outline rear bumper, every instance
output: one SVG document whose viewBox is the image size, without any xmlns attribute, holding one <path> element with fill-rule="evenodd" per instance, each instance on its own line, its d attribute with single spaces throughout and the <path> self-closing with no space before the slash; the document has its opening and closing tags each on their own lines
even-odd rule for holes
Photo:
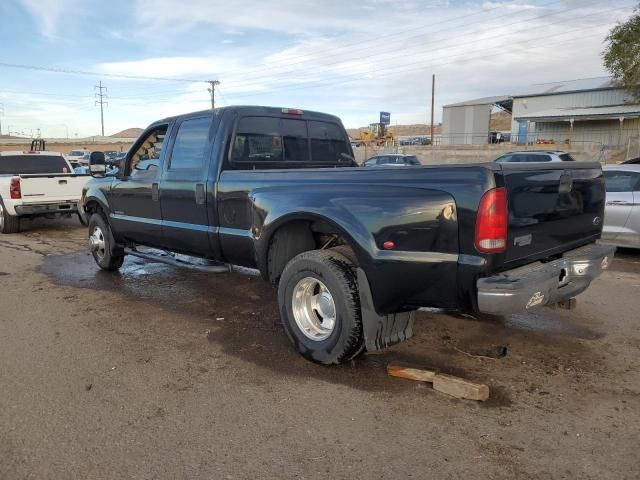
<svg viewBox="0 0 640 480">
<path fill-rule="evenodd" d="M 477 280 L 478 302 L 478 310 L 483 313 L 498 315 L 503 315 L 530 310 L 569 299 L 583 292 L 602 271 L 607 268 L 615 252 L 615 246 L 600 244 L 591 244 L 565 253 L 562 258 L 546 263 L 538 262 Z"/>
<path fill-rule="evenodd" d="M 25 205 L 16 205 L 15 208 L 16 214 L 20 216 L 25 216 L 29 215 L 34 216 L 59 213 L 76 213 L 78 210 L 78 202 L 59 202 L 57 203 Z"/>
</svg>

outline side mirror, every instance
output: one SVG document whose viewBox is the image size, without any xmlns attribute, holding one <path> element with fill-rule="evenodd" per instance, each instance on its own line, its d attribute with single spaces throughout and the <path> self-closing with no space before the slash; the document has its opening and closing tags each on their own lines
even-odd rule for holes
<svg viewBox="0 0 640 480">
<path fill-rule="evenodd" d="M 105 156 L 103 152 L 91 152 L 89 160 L 89 171 L 92 177 L 101 177 L 105 176 L 106 172 L 106 167 Z"/>
</svg>

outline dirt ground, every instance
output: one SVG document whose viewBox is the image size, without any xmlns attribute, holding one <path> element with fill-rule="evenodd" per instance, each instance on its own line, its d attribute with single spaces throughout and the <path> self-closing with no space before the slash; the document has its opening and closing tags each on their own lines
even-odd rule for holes
<svg viewBox="0 0 640 480">
<path fill-rule="evenodd" d="M 420 312 L 414 338 L 381 354 L 367 355 L 346 366 L 327 368 L 308 363 L 293 351 L 280 327 L 274 291 L 260 279 L 238 273 L 212 275 L 129 259 L 119 275 L 97 271 L 85 247 L 84 232 L 74 220 L 27 223 L 23 234 L 0 236 L 0 479 L 257 479 L 404 479 L 640 479 L 640 299 L 640 254 L 623 250 L 607 272 L 579 300 L 573 312 L 547 309 L 537 313 L 493 320 Z M 434 391 L 427 385 L 386 376 L 385 365 L 393 360 L 434 368 L 490 384 L 492 395 L 486 403 L 457 400 Z M 500 346 L 508 347 L 504 358 L 480 358 Z"/>
</svg>

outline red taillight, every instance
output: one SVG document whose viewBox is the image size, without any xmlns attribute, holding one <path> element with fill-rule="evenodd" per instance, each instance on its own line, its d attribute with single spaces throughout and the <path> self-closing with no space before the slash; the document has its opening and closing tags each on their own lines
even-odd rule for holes
<svg viewBox="0 0 640 480">
<path fill-rule="evenodd" d="M 507 237 L 508 214 L 507 201 L 507 193 L 505 188 L 495 188 L 485 193 L 480 202 L 477 216 L 475 232 L 475 247 L 479 252 L 488 253 L 498 253 L 506 251 Z"/>
<path fill-rule="evenodd" d="M 385 241 L 383 244 L 383 248 L 389 250 L 394 248 L 395 247 L 395 243 L 392 241 Z"/>
<path fill-rule="evenodd" d="M 21 199 L 21 193 L 20 178 L 18 177 L 14 177 L 11 179 L 10 186 L 10 198 L 13 199 Z"/>
</svg>

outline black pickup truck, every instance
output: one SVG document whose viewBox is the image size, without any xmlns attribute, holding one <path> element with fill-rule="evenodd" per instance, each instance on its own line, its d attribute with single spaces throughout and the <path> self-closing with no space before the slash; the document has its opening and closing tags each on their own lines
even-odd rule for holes
<svg viewBox="0 0 640 480">
<path fill-rule="evenodd" d="M 104 156 L 94 152 L 91 161 L 92 178 L 85 187 L 80 205 L 90 217 L 89 236 L 94 259 L 102 269 L 117 270 L 127 254 L 146 256 L 143 246 L 199 257 L 221 264 L 210 267 L 218 272 L 223 264 L 257 268 L 265 279 L 276 286 L 284 330 L 300 353 L 315 362 L 330 364 L 348 360 L 365 350 L 381 349 L 411 336 L 415 309 L 422 307 L 466 310 L 503 315 L 566 301 L 585 290 L 613 257 L 613 248 L 596 243 L 601 234 L 605 200 L 604 176 L 598 163 L 482 164 L 357 168 L 346 131 L 337 117 L 315 112 L 265 107 L 227 107 L 164 119 L 151 124 L 132 146 L 117 177 L 104 177 Z"/>
</svg>

